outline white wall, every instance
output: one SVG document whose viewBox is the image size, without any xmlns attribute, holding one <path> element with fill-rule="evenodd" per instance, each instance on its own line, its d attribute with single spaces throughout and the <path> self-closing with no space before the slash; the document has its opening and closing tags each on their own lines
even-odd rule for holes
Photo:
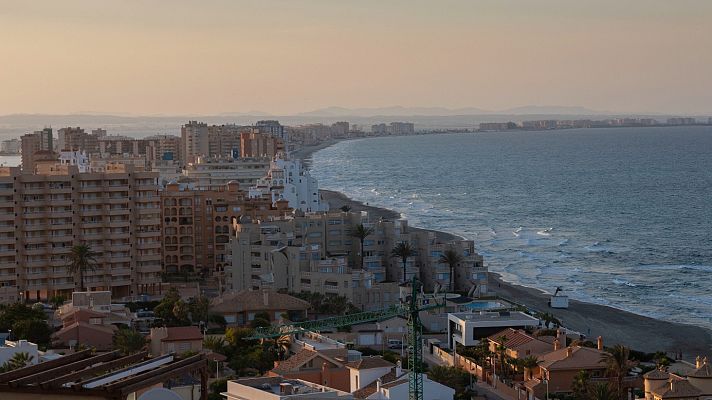
<svg viewBox="0 0 712 400">
<path fill-rule="evenodd" d="M 5 345 L 0 348 L 0 366 L 12 358 L 16 353 L 20 353 L 24 352 L 29 354 L 32 358 L 32 364 L 36 364 L 39 362 L 38 349 L 37 345 L 31 342 L 24 340 L 20 340 L 16 342 L 5 341 Z"/>
</svg>

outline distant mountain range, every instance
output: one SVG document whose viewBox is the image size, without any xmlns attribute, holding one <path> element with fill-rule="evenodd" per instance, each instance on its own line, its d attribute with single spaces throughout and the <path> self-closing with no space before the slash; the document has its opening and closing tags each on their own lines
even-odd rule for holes
<svg viewBox="0 0 712 400">
<path fill-rule="evenodd" d="M 329 107 L 296 114 L 296 116 L 303 116 L 314 117 L 318 116 L 327 117 L 334 117 L 338 116 L 351 117 L 355 116 L 362 117 L 387 116 L 451 116 L 474 115 L 524 115 L 528 114 L 545 115 L 595 115 L 612 114 L 607 112 L 592 110 L 584 107 L 574 106 L 525 106 L 496 111 L 483 109 L 472 107 L 460 108 L 430 107 L 413 107 L 391 106 L 390 107 L 358 108 Z"/>
</svg>

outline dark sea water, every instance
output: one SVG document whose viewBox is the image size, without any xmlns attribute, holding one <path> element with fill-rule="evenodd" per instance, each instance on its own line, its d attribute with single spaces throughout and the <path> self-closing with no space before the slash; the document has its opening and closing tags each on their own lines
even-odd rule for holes
<svg viewBox="0 0 712 400">
<path fill-rule="evenodd" d="M 491 271 L 500 272 L 507 281 L 552 292 L 560 285 L 572 298 L 610 306 L 661 319 L 712 328 L 712 127 L 676 127 L 672 128 L 632 128 L 437 135 L 373 138 L 340 142 L 313 155 L 312 169 L 323 188 L 340 191 L 354 199 L 399 211 L 414 225 L 452 232 L 474 240 Z"/>
</svg>

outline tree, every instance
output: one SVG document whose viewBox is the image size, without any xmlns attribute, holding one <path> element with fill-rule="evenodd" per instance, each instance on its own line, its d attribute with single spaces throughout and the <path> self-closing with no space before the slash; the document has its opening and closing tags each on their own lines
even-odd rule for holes
<svg viewBox="0 0 712 400">
<path fill-rule="evenodd" d="M 49 303 L 56 309 L 57 309 L 63 305 L 66 300 L 65 296 L 57 295 L 49 298 Z"/>
<path fill-rule="evenodd" d="M 0 372 L 7 372 L 22 368 L 31 364 L 34 357 L 30 355 L 26 352 L 18 352 L 13 355 L 12 358 L 7 361 L 0 366 Z"/>
<path fill-rule="evenodd" d="M 448 264 L 450 271 L 450 278 L 449 289 L 452 293 L 455 289 L 454 281 L 454 275 L 456 266 L 463 261 L 463 257 L 461 253 L 457 251 L 451 246 L 442 253 L 438 261 L 440 263 Z"/>
<path fill-rule="evenodd" d="M 180 299 L 173 305 L 172 313 L 177 325 L 181 325 L 182 326 L 190 324 L 189 313 L 189 309 L 188 304 L 181 299 Z"/>
<path fill-rule="evenodd" d="M 191 298 L 188 303 L 188 307 L 190 314 L 190 318 L 194 323 L 201 321 L 207 323 L 208 321 L 208 311 L 210 302 L 206 296 L 200 296 L 196 298 Z"/>
<path fill-rule="evenodd" d="M 544 322 L 546 327 L 550 328 L 552 324 L 556 327 L 562 326 L 561 325 L 561 321 L 554 316 L 553 314 L 547 312 L 545 313 L 541 313 L 537 314 L 537 318 L 538 318 Z M 561 346 L 566 346 L 566 344 L 562 342 Z"/>
<path fill-rule="evenodd" d="M 189 325 L 188 310 L 187 304 L 181 300 L 180 294 L 176 288 L 171 288 L 166 293 L 164 297 L 158 305 L 153 309 L 156 317 L 160 318 L 166 326 L 180 326 Z"/>
<path fill-rule="evenodd" d="M 226 352 L 226 346 L 227 344 L 223 338 L 216 336 L 209 336 L 204 339 L 203 343 L 203 347 L 216 353 L 225 354 Z"/>
<path fill-rule="evenodd" d="M 527 376 L 531 377 L 532 375 L 532 371 L 536 368 L 537 368 L 540 362 L 536 356 L 534 356 L 530 355 L 520 360 L 520 364 L 525 370 L 525 376 Z"/>
<path fill-rule="evenodd" d="M 69 258 L 70 262 L 69 269 L 72 274 L 79 274 L 80 283 L 79 287 L 80 291 L 85 291 L 84 280 L 84 275 L 86 271 L 90 270 L 92 271 L 96 269 L 97 263 L 96 258 L 97 254 L 91 250 L 89 246 L 84 244 L 72 246 Z"/>
<path fill-rule="evenodd" d="M 623 383 L 623 379 L 626 377 L 633 366 L 633 363 L 629 360 L 630 356 L 630 349 L 622 345 L 618 344 L 601 356 L 601 362 L 605 364 L 607 372 L 612 376 L 616 378 L 616 392 L 617 396 L 620 400 L 624 400 Z"/>
<path fill-rule="evenodd" d="M 127 355 L 139 352 L 146 346 L 146 338 L 140 333 L 132 329 L 122 328 L 115 332 L 113 338 L 113 344 L 115 349 L 119 350 L 122 354 Z"/>
<path fill-rule="evenodd" d="M 474 378 L 467 372 L 460 368 L 449 366 L 435 366 L 428 372 L 428 378 L 451 388 L 455 389 L 456 395 L 455 399 L 469 399 L 469 393 L 467 393 L 467 388 L 470 383 L 470 380 Z"/>
<path fill-rule="evenodd" d="M 496 347 L 497 352 L 499 356 L 502 374 L 503 378 L 505 375 L 506 351 L 507 350 L 506 343 L 509 339 L 506 335 L 505 335 L 504 335 L 499 338 L 501 340 L 501 344 L 498 344 Z"/>
<path fill-rule="evenodd" d="M 616 400 L 617 396 L 607 383 L 597 383 L 590 388 L 588 395 L 587 400 Z"/>
<path fill-rule="evenodd" d="M 251 327 L 254 328 L 263 327 L 267 327 L 271 325 L 269 313 L 263 311 L 255 314 L 254 318 L 251 322 Z"/>
<path fill-rule="evenodd" d="M 374 229 L 371 227 L 366 227 L 362 224 L 357 224 L 354 229 L 351 236 L 359 239 L 360 243 L 360 249 L 361 265 L 362 269 L 365 269 L 364 260 L 364 242 L 367 237 L 374 233 Z"/>
<path fill-rule="evenodd" d="M 282 360 L 286 359 L 289 354 L 290 349 L 292 341 L 290 334 L 278 337 L 275 341 L 275 343 L 278 352 Z"/>
<path fill-rule="evenodd" d="M 18 339 L 24 339 L 34 343 L 44 348 L 48 347 L 51 343 L 51 338 L 52 330 L 49 326 L 46 321 L 36 319 L 32 320 L 26 319 L 15 322 L 12 326 L 13 335 Z"/>
<path fill-rule="evenodd" d="M 0 331 L 7 331 L 11 329 L 16 322 L 24 320 L 37 320 L 44 321 L 47 317 L 44 311 L 40 311 L 18 302 L 7 305 L 0 306 Z"/>
<path fill-rule="evenodd" d="M 392 249 L 391 253 L 392 257 L 397 257 L 401 259 L 403 267 L 403 282 L 407 282 L 407 278 L 406 269 L 407 259 L 415 255 L 415 251 L 413 247 L 411 247 L 410 242 L 404 241 L 399 243 Z"/>
<path fill-rule="evenodd" d="M 575 400 L 587 400 L 590 395 L 590 374 L 584 370 L 580 370 L 575 376 L 572 383 L 572 389 Z"/>
</svg>

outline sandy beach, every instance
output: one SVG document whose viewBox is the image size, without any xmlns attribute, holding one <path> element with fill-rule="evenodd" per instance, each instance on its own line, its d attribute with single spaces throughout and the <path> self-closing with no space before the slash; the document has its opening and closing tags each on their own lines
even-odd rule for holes
<svg viewBox="0 0 712 400">
<path fill-rule="evenodd" d="M 516 285 L 503 281 L 498 274 L 490 272 L 490 289 L 500 296 L 526 306 L 531 309 L 542 312 L 550 312 L 560 320 L 566 327 L 582 333 L 591 338 L 602 336 L 606 345 L 623 344 L 636 350 L 648 352 L 662 351 L 673 352 L 682 352 L 685 359 L 693 359 L 698 355 L 712 354 L 712 331 L 700 327 L 663 321 L 639 315 L 610 307 L 571 300 L 569 308 L 564 310 L 548 308 L 549 295 L 539 290 Z M 367 205 L 350 199 L 341 193 L 327 190 L 321 190 L 324 200 L 328 201 L 332 209 L 347 205 L 354 211 L 368 211 L 373 215 L 387 219 L 400 219 L 400 214 L 392 210 Z M 316 146 L 304 147 L 297 152 L 293 152 L 292 156 L 303 159 L 307 165 L 312 153 L 337 142 L 332 141 Z M 443 240 L 453 240 L 458 236 L 433 230 Z"/>
</svg>

